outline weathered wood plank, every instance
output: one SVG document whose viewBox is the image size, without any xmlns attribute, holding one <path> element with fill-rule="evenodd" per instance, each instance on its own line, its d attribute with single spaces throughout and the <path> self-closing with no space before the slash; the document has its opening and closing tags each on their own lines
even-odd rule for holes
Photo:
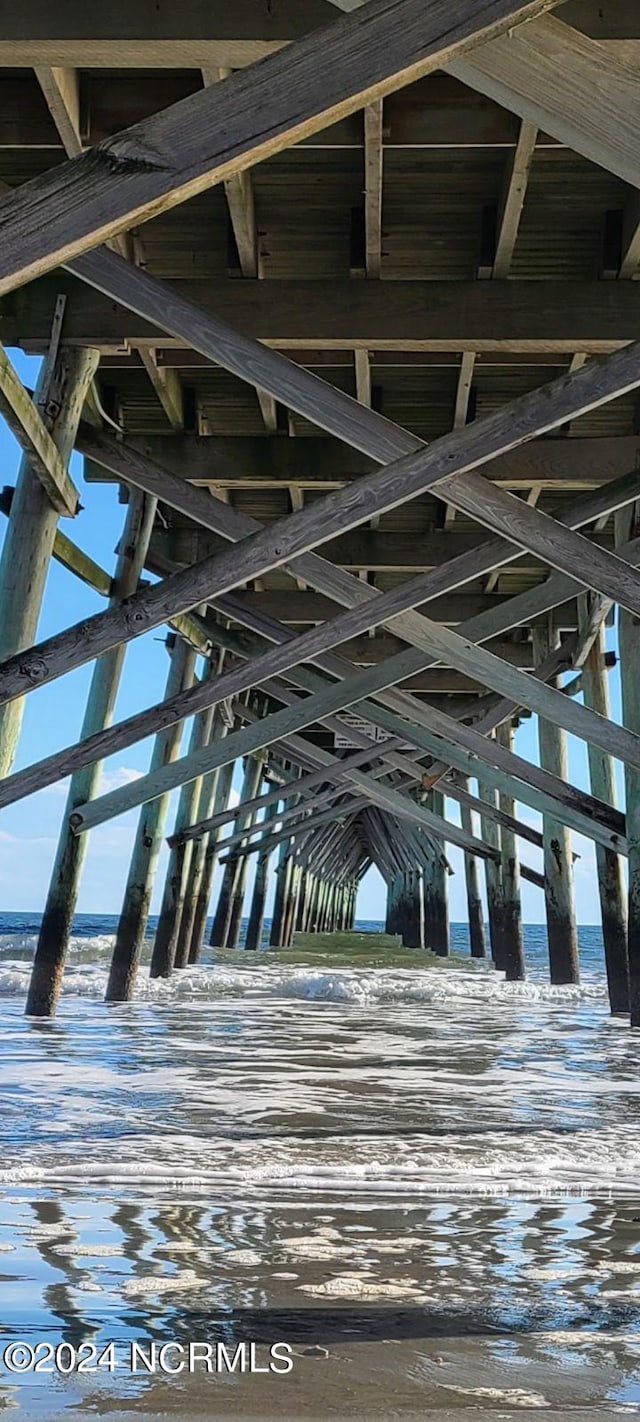
<svg viewBox="0 0 640 1422">
<path fill-rule="evenodd" d="M 167 418 L 173 429 L 181 431 L 183 424 L 183 402 L 182 391 L 179 378 L 174 370 L 158 367 L 155 351 L 151 348 L 140 349 L 140 358 Z"/>
<path fill-rule="evenodd" d="M 204 7 L 200 0 L 183 0 L 179 7 L 159 2 L 150 7 L 148 0 L 114 0 L 98 14 L 78 0 L 65 0 L 64 6 L 52 6 L 48 0 L 26 0 L 19 6 L 8 4 L 2 12 L 0 32 L 0 64 L 25 68 L 34 63 L 106 68 L 185 67 L 197 68 L 204 62 L 203 55 L 219 64 L 229 63 L 235 67 L 261 59 L 277 46 L 297 39 L 328 22 L 331 13 L 325 0 L 306 0 L 302 7 L 298 0 L 271 0 L 268 6 L 253 0 L 236 0 L 232 7 L 224 0 L 212 0 Z M 634 0 L 615 0 L 615 5 L 603 5 L 601 0 L 569 0 L 560 13 L 565 20 L 599 41 L 630 41 L 640 36 L 640 27 Z"/>
<path fill-rule="evenodd" d="M 7 291 L 77 254 L 239 172 L 335 120 L 424 75 L 471 44 L 550 8 L 554 0 L 457 0 L 455 11 L 443 0 L 434 0 L 426 16 L 421 0 L 371 0 L 365 9 L 297 42 L 289 51 L 272 55 L 253 69 L 237 72 L 219 84 L 207 88 L 20 188 L 0 205 L 0 291 Z"/>
<path fill-rule="evenodd" d="M 447 69 L 464 83 L 481 91 L 521 117 L 559 138 L 562 142 L 636 187 L 640 186 L 640 137 L 635 119 L 640 81 L 633 68 L 619 61 L 601 45 L 552 16 L 542 16 L 535 22 L 474 49 L 472 56 L 454 60 Z"/>
<path fill-rule="evenodd" d="M 538 131 L 535 125 L 522 121 L 518 141 L 507 172 L 498 211 L 496 244 L 492 275 L 494 279 L 508 277 L 517 238 Z"/>
<path fill-rule="evenodd" d="M 368 278 L 379 278 L 381 274 L 382 254 L 382 202 L 383 180 L 383 100 L 379 100 L 364 109 L 365 223 L 365 252 L 366 274 Z"/>
<path fill-rule="evenodd" d="M 378 353 L 448 353 L 475 352 L 482 355 L 570 356 L 576 351 L 602 355 L 636 338 L 640 319 L 640 291 L 637 283 L 626 285 L 596 281 L 403 281 L 373 282 L 333 279 L 329 281 L 295 278 L 252 285 L 235 280 L 171 282 L 171 295 L 187 299 L 203 313 L 231 323 L 245 336 L 282 350 L 326 352 L 365 349 Z M 128 312 L 121 296 L 108 300 L 96 292 L 86 291 L 62 272 L 12 292 L 3 303 L 0 334 L 5 346 L 22 345 L 31 350 L 45 350 L 49 341 L 51 312 L 58 290 L 68 295 L 64 338 L 71 343 L 121 350 L 124 342 L 141 346 L 199 350 L 191 341 L 189 321 L 181 332 L 159 337 L 157 326 L 141 311 Z M 157 307 L 161 329 L 162 301 Z"/>
<path fill-rule="evenodd" d="M 0 410 L 46 492 L 54 509 L 60 514 L 73 517 L 77 512 L 78 492 L 67 470 L 66 465 L 35 404 L 22 384 L 4 350 L 0 347 Z"/>
<path fill-rule="evenodd" d="M 43 66 L 35 65 L 35 72 L 46 102 L 68 157 L 74 157 L 82 151 L 82 143 L 80 129 L 80 106 L 79 77 L 76 67 Z"/>
<path fill-rule="evenodd" d="M 267 440 L 261 437 L 200 437 L 187 434 L 174 436 L 127 435 L 126 444 L 190 484 L 229 489 L 258 489 L 296 485 L 302 488 L 339 487 L 373 471 L 373 460 L 328 438 L 308 436 L 303 441 L 288 439 Z M 549 438 L 534 440 L 492 461 L 483 471 L 488 479 L 514 489 L 528 489 L 532 484 L 550 490 L 565 488 L 569 491 L 599 487 L 635 467 L 640 450 L 640 436 L 576 438 Z M 110 478 L 107 467 L 87 454 L 84 473 L 87 482 L 101 482 Z M 82 450 L 84 432 L 90 441 L 91 429 L 82 425 L 76 446 Z M 467 422 L 461 418 L 453 420 L 457 428 Z"/>
</svg>

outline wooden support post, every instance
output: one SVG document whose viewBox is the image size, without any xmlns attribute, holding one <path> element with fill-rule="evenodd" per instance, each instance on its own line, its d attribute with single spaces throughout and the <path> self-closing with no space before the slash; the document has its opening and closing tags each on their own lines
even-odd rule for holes
<svg viewBox="0 0 640 1422">
<path fill-rule="evenodd" d="M 299 888 L 300 869 L 291 858 L 288 862 L 290 867 L 283 909 L 280 947 L 285 948 L 290 947 L 295 922 L 297 899 Z M 328 919 L 327 913 L 323 923 L 325 930 Z"/>
<path fill-rule="evenodd" d="M 191 965 L 199 960 L 205 936 L 212 886 L 220 849 L 220 830 L 216 827 L 196 846 L 195 855 L 196 860 L 203 856 L 202 878 L 198 889 L 194 916 L 189 954 L 189 961 Z M 227 807 L 231 790 L 235 762 L 229 762 L 220 768 L 213 805 L 213 812 L 222 812 Z"/>
<path fill-rule="evenodd" d="M 471 956 L 475 958 L 485 958 L 486 949 L 483 906 L 480 891 L 478 858 L 464 850 L 464 862 L 468 912 L 470 947 Z M 476 831 L 473 813 L 470 807 L 463 803 L 461 807 L 461 826 L 470 834 L 475 835 Z M 464 777 L 461 787 L 468 792 L 469 788 L 468 778 Z"/>
<path fill-rule="evenodd" d="M 443 858 L 435 855 L 431 856 L 424 872 L 425 914 L 425 930 L 426 946 L 439 956 L 448 956 L 450 951 L 449 919 L 447 881 L 447 872 Z M 432 790 L 429 795 L 427 803 L 432 812 L 444 819 L 444 794 L 438 790 Z"/>
<path fill-rule="evenodd" d="M 291 872 L 290 841 L 283 841 L 280 847 L 278 863 L 276 870 L 276 884 L 270 931 L 270 947 L 278 947 L 282 946 L 282 929 L 289 876 Z M 319 916 L 319 893 L 316 911 L 316 924 Z"/>
<path fill-rule="evenodd" d="M 403 944 L 408 948 L 425 949 L 425 908 L 424 885 L 422 872 L 417 868 L 406 870 L 403 876 L 402 899 L 403 904 L 402 925 Z"/>
<path fill-rule="evenodd" d="M 0 662 L 32 645 L 36 637 L 45 584 L 55 540 L 59 514 L 25 454 L 22 458 L 0 560 Z M 69 461 L 84 400 L 98 364 L 99 353 L 90 349 L 82 350 L 62 347 L 52 360 L 44 363 L 38 383 L 35 402 L 64 464 Z M 25 702 L 18 700 L 0 707 L 0 778 L 8 775 L 15 758 Z"/>
<path fill-rule="evenodd" d="M 387 893 L 385 923 L 385 932 L 390 934 L 396 932 L 397 908 L 397 880 L 395 876 L 387 880 Z"/>
<path fill-rule="evenodd" d="M 579 961 L 576 919 L 571 832 L 561 821 L 544 815 L 543 822 L 545 898 L 550 974 L 550 981 L 555 984 L 579 983 Z M 558 724 L 538 716 L 538 741 L 541 766 L 565 780 L 569 778 L 566 734 Z M 559 643 L 559 635 L 546 626 L 533 628 L 534 660 L 537 665 L 552 653 Z"/>
<path fill-rule="evenodd" d="M 525 966 L 520 891 L 520 872 L 515 835 L 513 831 L 503 825 L 500 832 L 502 856 L 503 920 L 504 937 L 503 944 L 506 981 L 521 981 L 526 977 Z M 505 723 L 497 729 L 496 738 L 508 751 L 513 749 L 513 727 L 511 723 Z M 515 801 L 512 795 L 500 794 L 500 807 L 506 813 L 513 816 L 515 811 Z"/>
<path fill-rule="evenodd" d="M 357 895 L 358 887 L 357 883 L 352 883 L 349 888 L 348 905 L 346 927 L 347 931 L 353 931 L 355 920 L 357 901 Z"/>
<path fill-rule="evenodd" d="M 248 860 L 246 856 L 240 855 L 237 862 L 232 893 L 228 934 L 225 946 L 231 949 L 237 949 L 239 945 L 248 868 Z M 259 795 L 264 769 L 264 753 L 248 760 L 241 798 L 242 801 L 251 801 Z M 255 812 L 250 812 L 238 815 L 238 830 L 251 828 Z"/>
<path fill-rule="evenodd" d="M 235 861 L 231 858 L 225 863 L 219 890 L 217 903 L 213 919 L 210 940 L 211 946 L 217 948 L 225 948 L 226 944 L 230 920 L 231 902 L 236 865 Z"/>
<path fill-rule="evenodd" d="M 193 841 L 181 841 L 171 847 L 151 962 L 150 977 L 169 977 L 174 967 L 186 967 L 188 960 L 188 944 L 182 942 L 179 960 L 177 955 L 178 939 L 193 845 Z M 181 787 L 176 814 L 174 832 L 178 833 L 197 817 L 203 778 L 199 777 Z M 214 710 L 211 706 L 197 715 L 193 721 L 189 749 L 194 752 L 209 744 L 214 721 Z M 207 680 L 212 676 L 212 664 L 208 663 Z"/>
<path fill-rule="evenodd" d="M 191 963 L 191 948 L 198 900 L 202 885 L 209 834 L 206 832 L 193 842 L 184 898 L 176 945 L 176 961 Z M 202 817 L 211 815 L 222 770 L 218 768 L 203 777 L 198 812 Z M 210 741 L 221 739 L 226 735 L 227 727 L 219 711 L 215 711 Z"/>
<path fill-rule="evenodd" d="M 141 806 L 122 907 L 118 923 L 105 1000 L 113 1003 L 131 1000 L 146 930 L 155 876 L 170 796 L 168 794 Z M 166 700 L 193 683 L 197 653 L 181 638 L 175 638 L 170 649 L 170 663 L 165 692 Z M 159 767 L 172 761 L 178 754 L 184 723 L 176 722 L 156 736 L 151 759 L 151 767 Z"/>
<path fill-rule="evenodd" d="M 245 949 L 252 951 L 258 950 L 261 946 L 264 921 L 270 859 L 270 852 L 266 850 L 258 854 L 251 907 L 245 942 Z M 278 806 L 278 801 L 274 801 L 267 807 L 264 818 L 265 835 L 268 835 L 272 821 L 277 818 Z"/>
<path fill-rule="evenodd" d="M 101 774 L 101 763 L 97 762 L 75 773 L 71 778 L 53 871 L 39 933 L 26 1007 L 27 1015 L 50 1016 L 54 1014 L 61 989 L 67 949 L 75 911 L 82 869 L 88 845 L 81 846 L 69 826 L 69 816 L 77 805 L 92 799 L 98 787 Z M 132 490 L 119 549 L 112 598 L 113 604 L 129 597 L 137 586 L 145 560 L 155 515 L 156 500 Z M 112 718 L 126 651 L 125 644 L 113 648 L 96 662 L 93 670 L 81 734 L 87 737 L 109 725 Z"/>
<path fill-rule="evenodd" d="M 628 859 L 628 947 L 630 1023 L 633 1028 L 640 1028 L 640 772 L 626 764 L 625 771 Z M 640 679 L 637 672 L 640 661 L 640 625 L 637 618 L 619 608 L 619 646 L 623 721 L 628 728 L 640 729 Z M 628 530 L 640 531 L 640 506 L 638 504 L 616 516 L 616 543 L 622 543 Z"/>
<path fill-rule="evenodd" d="M 240 912 L 246 879 L 246 858 L 233 849 L 225 864 L 212 930 L 211 942 L 215 947 L 225 948 L 237 946 L 240 928 L 238 913 L 238 899 L 240 895 Z M 262 759 L 248 757 L 245 763 L 244 777 L 240 797 L 240 805 L 255 798 L 262 772 Z M 239 810 L 237 818 L 237 830 L 245 829 L 250 825 L 251 815 Z"/>
<path fill-rule="evenodd" d="M 496 969 L 504 971 L 505 963 L 504 938 L 504 903 L 502 881 L 502 862 L 487 858 L 484 862 L 491 955 Z M 481 815 L 481 833 L 488 847 L 500 853 L 501 849 L 501 830 L 493 815 Z M 493 810 L 498 808 L 498 794 L 494 785 L 478 780 L 479 797 Z"/>
<path fill-rule="evenodd" d="M 596 857 L 605 957 L 611 1013 L 615 1015 L 627 1014 L 629 1010 L 629 980 L 627 938 L 627 920 L 621 856 L 596 843 Z M 603 716 L 610 718 L 610 696 L 604 659 L 605 651 L 605 634 L 602 626 L 583 664 L 582 681 L 585 704 Z M 615 806 L 617 800 L 615 772 L 612 757 L 594 746 L 588 745 L 591 792 L 600 799 Z"/>
</svg>

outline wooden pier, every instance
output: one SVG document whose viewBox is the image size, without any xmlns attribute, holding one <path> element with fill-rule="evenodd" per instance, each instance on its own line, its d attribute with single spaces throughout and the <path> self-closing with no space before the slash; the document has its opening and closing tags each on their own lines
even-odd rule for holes
<svg viewBox="0 0 640 1422">
<path fill-rule="evenodd" d="M 546 919 L 551 982 L 579 982 L 573 835 L 593 841 L 611 1011 L 640 1027 L 640 705 L 637 674 L 640 585 L 640 13 L 631 0 L 259 0 L 114 3 L 98 16 L 75 0 L 60 8 L 28 0 L 0 15 L 0 410 L 23 451 L 15 489 L 2 493 L 6 532 L 0 567 L 0 808 L 69 777 L 68 793 L 26 1008 L 39 1017 L 56 1012 L 90 829 L 140 808 L 106 997 L 125 1002 L 134 992 L 172 791 L 179 792 L 150 970 L 162 978 L 199 961 L 211 918 L 213 947 L 235 950 L 247 917 L 246 952 L 261 947 L 270 874 L 276 883 L 270 938 L 274 948 L 353 931 L 359 883 L 373 864 L 387 885 L 386 932 L 410 949 L 448 956 L 450 847 L 462 851 L 471 952 L 518 982 L 526 975 L 520 883 L 534 886 Z M 89 662 L 93 672 L 80 740 L 26 767 L 14 769 L 26 696 Z M 114 721 L 115 700 L 138 636 L 164 628 L 168 670 L 141 712 Z M 52 558 L 104 600 L 103 610 L 45 639 L 38 633 Z M 94 483 L 111 484 L 124 509 L 115 568 L 104 568 L 82 550 Z M 100 790 L 101 762 L 153 736 L 148 773 L 116 790 Z M 13 347 L 44 357 L 36 391 L 25 389 L 5 351 Z M 590 788 L 571 783 L 567 735 L 587 745 Z M 516 727 L 537 717 L 539 764 L 520 754 Z M 620 657 L 622 718 L 613 718 L 607 676 Z M 84 457 L 83 509 L 68 465 L 74 449 Z M 616 762 L 624 768 L 626 809 L 616 805 Z M 243 765 L 239 804 L 230 804 L 234 766 Z M 543 873 L 526 860 L 541 850 Z"/>
</svg>

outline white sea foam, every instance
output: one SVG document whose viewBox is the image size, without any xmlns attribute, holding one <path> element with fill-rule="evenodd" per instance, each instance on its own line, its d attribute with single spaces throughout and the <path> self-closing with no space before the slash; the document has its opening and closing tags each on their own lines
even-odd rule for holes
<svg viewBox="0 0 640 1422">
<path fill-rule="evenodd" d="M 544 1196 L 557 1190 L 580 1196 L 594 1190 L 636 1196 L 640 1168 L 640 1146 L 621 1127 L 568 1133 L 551 1129 L 515 1139 L 509 1131 L 483 1131 L 471 1137 L 450 1133 L 437 1140 L 430 1136 L 336 1136 L 330 1141 L 300 1141 L 279 1137 L 239 1140 L 212 1138 L 198 1151 L 198 1163 L 186 1169 L 183 1160 L 193 1158 L 188 1137 L 164 1137 L 161 1150 L 153 1137 L 134 1138 L 120 1145 L 120 1159 L 106 1158 L 87 1140 L 82 1163 L 52 1159 L 48 1167 L 21 1165 L 21 1183 L 75 1186 L 201 1190 L 218 1198 L 259 1200 L 271 1195 L 294 1195 L 310 1199 L 329 1194 L 343 1204 L 358 1198 L 425 1200 L 446 1192 L 488 1197 L 524 1193 Z M 329 1258 L 345 1249 L 321 1235 L 288 1241 L 291 1254 L 311 1259 Z M 16 1180 L 15 1166 L 0 1171 L 0 1182 Z"/>
<path fill-rule="evenodd" d="M 198 998 L 248 997 L 267 1000 L 281 998 L 312 1002 L 352 1005 L 365 1009 L 377 1005 L 507 1001 L 518 1003 L 576 1003 L 582 1001 L 605 1002 L 605 989 L 601 983 L 559 986 L 531 980 L 520 983 L 507 983 L 501 974 L 488 969 L 484 971 L 440 968 L 383 969 L 337 968 L 332 970 L 287 966 L 271 962 L 238 967 L 220 964 L 177 970 L 170 979 L 151 979 L 146 968 L 139 972 L 135 993 L 136 1000 L 164 1002 Z M 93 962 L 79 963 L 70 962 L 64 975 L 63 994 L 68 997 L 104 998 L 107 983 L 108 967 Z M 27 996 L 31 964 L 6 958 L 0 965 L 0 996 Z"/>
</svg>

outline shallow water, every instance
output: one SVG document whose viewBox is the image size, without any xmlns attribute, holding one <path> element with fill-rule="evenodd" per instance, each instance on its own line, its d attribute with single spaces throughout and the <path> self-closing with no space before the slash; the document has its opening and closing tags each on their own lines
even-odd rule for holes
<svg viewBox="0 0 640 1422">
<path fill-rule="evenodd" d="M 345 963 L 235 954 L 152 985 L 144 972 L 135 1004 L 107 1009 L 102 1002 L 111 942 L 108 920 L 78 925 L 60 1014 L 54 1023 L 25 1022 L 22 1012 L 35 924 L 0 921 L 0 1011 L 4 1134 L 0 1171 L 0 1257 L 6 1340 L 115 1344 L 118 1367 L 68 1377 L 0 1374 L 0 1398 L 27 1417 L 54 1418 L 80 1402 L 82 1415 L 339 1417 L 459 1416 L 468 1409 L 508 1414 L 542 1409 L 605 1417 L 640 1411 L 640 1036 L 608 1017 L 598 932 L 582 930 L 583 982 L 579 988 L 550 988 L 545 981 L 541 930 L 528 929 L 529 981 L 509 986 L 489 967 L 461 959 L 415 967 L 405 954 L 382 969 L 359 957 Z M 253 1340 L 264 1364 L 270 1343 L 283 1340 L 295 1353 L 291 1376 L 130 1376 L 125 1363 L 130 1340 Z"/>
</svg>

